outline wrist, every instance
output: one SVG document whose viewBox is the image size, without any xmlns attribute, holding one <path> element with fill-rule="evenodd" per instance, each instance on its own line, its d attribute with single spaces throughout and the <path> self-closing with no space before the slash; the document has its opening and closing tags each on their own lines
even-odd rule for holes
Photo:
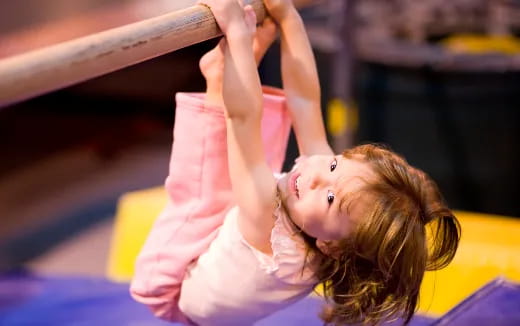
<svg viewBox="0 0 520 326">
<path fill-rule="evenodd" d="M 302 23 L 303 21 L 299 13 L 295 7 L 294 6 L 290 8 L 289 8 L 282 18 L 278 23 L 282 29 L 285 25 L 296 23 Z"/>
<path fill-rule="evenodd" d="M 299 14 L 296 8 L 292 4 L 282 9 L 274 10 L 269 13 L 275 22 L 277 22 L 280 26 L 285 20 L 290 19 L 295 16 L 299 16 Z"/>
</svg>

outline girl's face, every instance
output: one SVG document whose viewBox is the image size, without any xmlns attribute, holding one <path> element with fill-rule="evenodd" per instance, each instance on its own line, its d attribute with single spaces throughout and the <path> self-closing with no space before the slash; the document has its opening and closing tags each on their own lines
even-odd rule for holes
<svg viewBox="0 0 520 326">
<path fill-rule="evenodd" d="M 307 157 L 300 157 L 291 171 L 278 181 L 278 187 L 281 193 L 282 200 L 288 214 L 294 222 L 297 225 L 309 235 L 320 240 L 339 240 L 347 237 L 354 228 L 362 213 L 362 209 L 369 199 L 359 195 L 359 190 L 365 185 L 367 181 L 373 178 L 373 173 L 368 164 L 359 159 L 348 159 L 340 155 L 335 156 L 323 155 L 314 155 Z"/>
</svg>

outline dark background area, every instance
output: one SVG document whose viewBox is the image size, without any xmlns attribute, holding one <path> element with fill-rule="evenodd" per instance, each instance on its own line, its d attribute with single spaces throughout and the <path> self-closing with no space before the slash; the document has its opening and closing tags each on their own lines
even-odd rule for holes
<svg viewBox="0 0 520 326">
<path fill-rule="evenodd" d="M 449 204 L 457 209 L 514 216 L 520 216 L 520 205 L 517 199 L 517 185 L 520 180 L 520 150 L 518 144 L 520 140 L 520 105 L 520 73 L 447 73 L 433 72 L 427 69 L 411 70 L 364 64 L 359 79 L 360 124 L 359 140 L 387 143 L 396 151 L 402 154 L 413 164 L 428 172 L 437 181 Z"/>
</svg>

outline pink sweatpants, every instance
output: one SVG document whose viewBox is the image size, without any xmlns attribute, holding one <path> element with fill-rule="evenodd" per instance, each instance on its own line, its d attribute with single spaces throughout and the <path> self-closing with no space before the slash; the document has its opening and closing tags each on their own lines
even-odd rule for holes
<svg viewBox="0 0 520 326">
<path fill-rule="evenodd" d="M 181 286 L 187 266 L 204 253 L 215 238 L 227 212 L 233 206 L 231 185 L 228 171 L 225 120 L 222 108 L 205 105 L 203 93 L 178 93 L 175 98 L 177 102 L 173 144 L 168 176 L 165 185 L 170 201 L 157 219 L 136 261 L 135 272 L 130 288 L 131 294 L 136 300 L 150 307 L 156 316 L 167 320 L 188 323 L 187 319 L 179 310 L 177 305 Z M 285 105 L 285 98 L 281 90 L 264 87 L 264 110 L 262 122 L 262 137 L 267 160 L 274 172 L 279 172 L 284 160 L 290 128 L 290 120 Z"/>
</svg>

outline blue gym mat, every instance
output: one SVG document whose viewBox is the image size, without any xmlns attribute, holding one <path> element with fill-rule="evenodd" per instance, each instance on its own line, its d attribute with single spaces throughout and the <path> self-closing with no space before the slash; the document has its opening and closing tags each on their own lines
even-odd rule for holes
<svg viewBox="0 0 520 326">
<path fill-rule="evenodd" d="M 55 326 L 68 325 L 127 325 L 131 326 L 158 325 L 173 325 L 154 318 L 146 307 L 133 301 L 128 292 L 128 284 L 114 283 L 103 279 L 89 278 L 43 277 L 22 272 L 0 275 L 0 325 L 51 325 Z M 469 326 L 486 325 L 509 326 L 520 325 L 520 286 L 498 279 L 489 284 L 464 301 L 443 317 L 437 320 L 417 315 L 409 325 L 415 326 L 438 325 L 465 325 Z M 264 319 L 255 325 L 260 326 L 268 326 L 281 325 L 285 326 L 298 325 L 323 326 L 317 315 L 321 305 L 321 299 L 311 296 L 286 309 Z M 399 321 L 391 324 L 399 325 Z"/>
</svg>

